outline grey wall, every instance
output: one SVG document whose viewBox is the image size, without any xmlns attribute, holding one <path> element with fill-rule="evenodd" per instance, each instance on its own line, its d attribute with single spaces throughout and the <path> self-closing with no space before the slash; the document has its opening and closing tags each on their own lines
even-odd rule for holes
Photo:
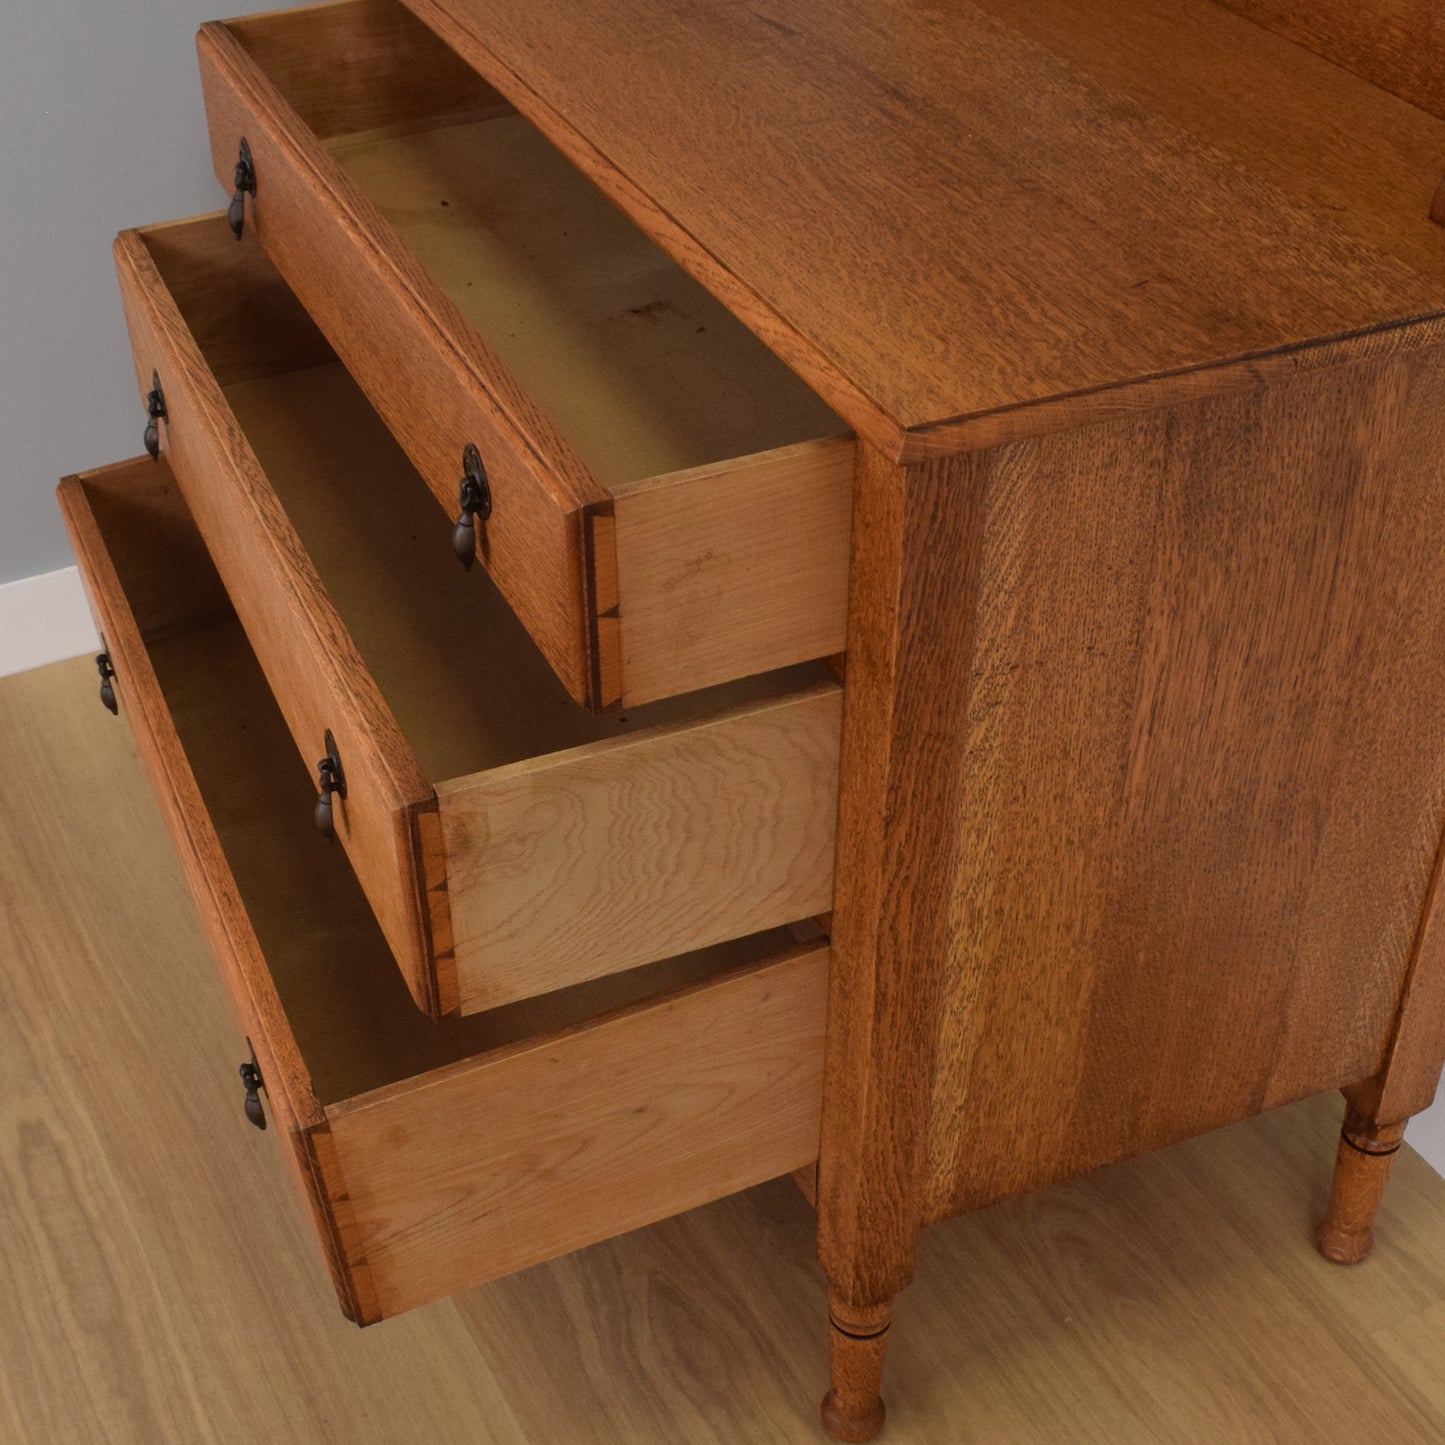
<svg viewBox="0 0 1445 1445">
<path fill-rule="evenodd" d="M 219 208 L 226 199 L 210 170 L 193 39 L 200 21 L 258 8 L 225 0 L 0 0 L 0 583 L 68 565 L 72 559 L 51 493 L 60 475 L 140 453 L 144 421 L 134 383 L 110 254 L 110 241 L 123 228 Z"/>
</svg>

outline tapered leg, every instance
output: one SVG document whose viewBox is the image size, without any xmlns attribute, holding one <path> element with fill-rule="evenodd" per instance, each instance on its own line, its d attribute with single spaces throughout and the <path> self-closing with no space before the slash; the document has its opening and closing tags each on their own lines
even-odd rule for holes
<svg viewBox="0 0 1445 1445">
<path fill-rule="evenodd" d="M 846 1442 L 871 1441 L 883 1427 L 885 1416 L 880 1387 L 891 1317 L 891 1301 L 875 1306 L 855 1307 L 834 1296 L 830 1300 L 830 1351 L 831 1387 L 823 1401 L 821 1413 L 824 1427 L 833 1438 Z"/>
<path fill-rule="evenodd" d="M 1347 1112 L 1340 1139 L 1327 1214 L 1317 1230 L 1316 1239 L 1319 1250 L 1327 1259 L 1340 1264 L 1356 1264 L 1369 1257 L 1373 1243 L 1373 1221 L 1384 1192 L 1393 1159 L 1403 1139 L 1404 1121 L 1380 1126 L 1351 1106 Z"/>
</svg>

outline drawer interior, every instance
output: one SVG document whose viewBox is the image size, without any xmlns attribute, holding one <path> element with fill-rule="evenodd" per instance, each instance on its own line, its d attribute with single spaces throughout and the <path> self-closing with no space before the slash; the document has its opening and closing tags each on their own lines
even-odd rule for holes
<svg viewBox="0 0 1445 1445">
<path fill-rule="evenodd" d="M 463 93 L 452 53 L 396 6 L 354 4 L 231 21 L 227 27 L 509 369 L 603 485 L 616 496 L 641 480 L 846 432 L 838 418 L 738 321 L 625 217 L 528 122 L 497 97 Z M 356 63 L 375 26 L 408 24 L 407 89 L 396 95 L 395 66 Z M 336 75 L 347 73 L 348 103 L 336 100 Z M 422 85 L 431 73 L 436 77 L 430 106 Z"/>
<path fill-rule="evenodd" d="M 319 1101 L 336 1103 L 736 968 L 792 948 L 800 933 L 781 928 L 464 1018 L 431 1023 L 413 1007 L 389 949 L 340 847 L 320 845 L 310 822 L 311 789 L 293 761 L 295 747 L 168 471 L 157 467 L 139 486 L 131 475 L 110 482 L 100 473 L 86 482 L 87 498 L 140 631 L 169 713 L 201 792 Z"/>
<path fill-rule="evenodd" d="M 264 259 L 236 245 L 220 216 L 140 233 L 188 327 L 425 776 L 437 783 L 657 726 L 678 723 L 830 682 L 831 673 L 817 661 L 648 704 L 593 714 L 574 701 L 483 570 L 464 573 L 451 557 L 446 526 L 424 481 L 297 305 L 288 309 L 279 277 L 262 291 L 235 281 L 239 253 L 253 271 Z M 264 294 L 266 316 L 255 315 Z"/>
</svg>

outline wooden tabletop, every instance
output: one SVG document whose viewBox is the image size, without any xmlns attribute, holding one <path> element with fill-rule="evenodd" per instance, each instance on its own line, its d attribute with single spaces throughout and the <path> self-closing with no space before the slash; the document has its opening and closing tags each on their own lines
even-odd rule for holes
<svg viewBox="0 0 1445 1445">
<path fill-rule="evenodd" d="M 1309 343 L 1445 311 L 1445 229 L 1428 222 L 1431 197 L 1445 167 L 1445 123 L 1205 0 L 579 0 L 406 0 L 663 244 L 729 304 L 865 436 L 902 455 L 998 440 L 1138 402 L 1139 385 L 1177 376 L 1232 362 L 1255 367 Z"/>
</svg>

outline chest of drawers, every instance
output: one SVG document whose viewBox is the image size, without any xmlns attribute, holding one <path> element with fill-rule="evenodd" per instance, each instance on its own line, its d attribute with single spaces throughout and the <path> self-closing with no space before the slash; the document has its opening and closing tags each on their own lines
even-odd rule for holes
<svg viewBox="0 0 1445 1445">
<path fill-rule="evenodd" d="M 791 1170 L 816 1197 L 834 1331 L 826 1426 L 844 1440 L 877 1431 L 883 1346 L 921 1226 L 1333 1087 L 1351 1103 L 1323 1248 L 1358 1259 L 1404 1119 L 1430 1101 L 1445 1055 L 1445 975 L 1433 913 L 1445 802 L 1445 232 L 1429 216 L 1445 148 L 1428 78 L 1385 25 L 1356 32 L 1327 4 L 1267 28 L 1218 4 L 837 7 L 737 7 L 351 0 L 203 27 L 199 47 L 213 155 L 230 212 L 121 234 L 115 255 L 156 457 L 67 480 L 60 493 L 115 676 L 254 1056 L 241 1069 L 254 1118 L 263 1088 L 348 1314 L 365 1323 Z"/>
</svg>

